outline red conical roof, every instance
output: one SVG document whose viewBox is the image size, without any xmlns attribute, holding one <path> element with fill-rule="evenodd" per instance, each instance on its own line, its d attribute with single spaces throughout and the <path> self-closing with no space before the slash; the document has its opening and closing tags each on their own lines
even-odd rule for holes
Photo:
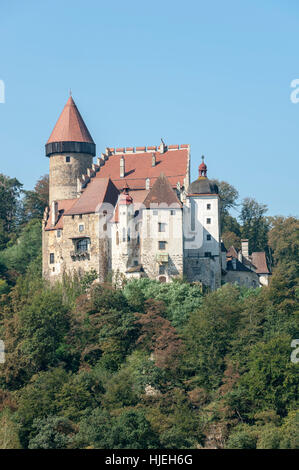
<svg viewBox="0 0 299 470">
<path fill-rule="evenodd" d="M 94 142 L 73 99 L 72 96 L 70 96 L 51 134 L 47 144 L 55 142 L 79 142 L 94 143 Z"/>
</svg>

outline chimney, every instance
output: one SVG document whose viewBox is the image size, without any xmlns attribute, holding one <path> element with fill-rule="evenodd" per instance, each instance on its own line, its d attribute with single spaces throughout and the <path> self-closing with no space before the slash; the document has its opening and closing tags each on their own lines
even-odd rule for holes
<svg viewBox="0 0 299 470">
<path fill-rule="evenodd" d="M 58 202 L 54 201 L 52 201 L 51 212 L 51 222 L 52 226 L 56 226 L 55 225 L 57 221 L 58 215 Z"/>
<path fill-rule="evenodd" d="M 249 258 L 249 254 L 248 239 L 242 239 L 241 242 L 241 251 L 243 256 L 248 259 Z"/>
<path fill-rule="evenodd" d="M 152 153 L 152 167 L 155 167 L 156 165 L 156 157 L 155 153 Z"/>
<path fill-rule="evenodd" d="M 124 156 L 121 156 L 120 161 L 120 177 L 123 178 L 124 178 L 125 174 L 125 163 Z"/>
<path fill-rule="evenodd" d="M 165 153 L 166 149 L 166 146 L 162 138 L 161 139 L 161 143 L 159 147 L 159 151 L 161 154 Z"/>
</svg>

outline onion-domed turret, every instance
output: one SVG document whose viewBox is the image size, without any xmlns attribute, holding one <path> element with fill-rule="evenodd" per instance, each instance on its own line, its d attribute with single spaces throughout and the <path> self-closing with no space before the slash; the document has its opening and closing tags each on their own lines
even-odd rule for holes
<svg viewBox="0 0 299 470">
<path fill-rule="evenodd" d="M 191 183 L 188 189 L 188 194 L 218 194 L 219 190 L 217 184 L 214 183 L 210 181 L 207 177 L 207 166 L 204 161 L 204 155 L 202 158 L 202 162 L 199 166 L 199 175 L 198 179 Z"/>
<path fill-rule="evenodd" d="M 129 194 L 129 191 L 127 186 L 126 185 L 123 189 L 123 191 L 119 198 L 119 204 L 122 205 L 129 205 L 133 203 L 133 199 L 132 198 Z"/>
</svg>

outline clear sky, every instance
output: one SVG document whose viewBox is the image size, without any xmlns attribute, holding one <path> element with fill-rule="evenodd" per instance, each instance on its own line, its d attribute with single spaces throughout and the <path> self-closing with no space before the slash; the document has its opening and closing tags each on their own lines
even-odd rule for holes
<svg viewBox="0 0 299 470">
<path fill-rule="evenodd" d="M 79 0 L 10 1 L 0 0 L 0 78 L 5 84 L 5 103 L 0 103 L 0 172 L 19 179 L 27 190 L 32 188 L 39 177 L 48 172 L 48 161 L 44 153 L 44 146 L 67 99 L 71 87 L 74 99 L 97 145 L 98 155 L 108 146 L 138 146 L 159 144 L 161 136 L 167 144 L 191 144 L 192 178 L 196 178 L 202 153 L 206 156 L 209 177 L 228 181 L 239 190 L 241 199 L 248 196 L 268 205 L 270 214 L 298 215 L 298 199 L 299 105 L 291 102 L 291 81 L 299 77 L 299 0 L 197 0 L 123 1 Z"/>
</svg>

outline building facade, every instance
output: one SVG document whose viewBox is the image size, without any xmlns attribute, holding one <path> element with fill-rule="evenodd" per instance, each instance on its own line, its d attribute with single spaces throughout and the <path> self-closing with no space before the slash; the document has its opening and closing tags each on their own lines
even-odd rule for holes
<svg viewBox="0 0 299 470">
<path fill-rule="evenodd" d="M 46 145 L 46 155 L 49 159 L 49 206 L 45 211 L 43 221 L 43 276 L 50 280 L 61 279 L 64 273 L 72 274 L 76 271 L 79 275 L 92 270 L 97 273 L 99 281 L 104 281 L 108 276 L 132 278 L 148 277 L 167 283 L 176 277 L 184 277 L 191 282 L 200 282 L 212 289 L 220 287 L 227 260 L 221 249 L 218 187 L 207 178 L 207 165 L 202 160 L 198 179 L 190 184 L 190 145 L 166 145 L 162 139 L 159 146 L 115 148 L 108 148 L 94 161 L 96 146 L 73 100 L 70 96 Z"/>
</svg>

